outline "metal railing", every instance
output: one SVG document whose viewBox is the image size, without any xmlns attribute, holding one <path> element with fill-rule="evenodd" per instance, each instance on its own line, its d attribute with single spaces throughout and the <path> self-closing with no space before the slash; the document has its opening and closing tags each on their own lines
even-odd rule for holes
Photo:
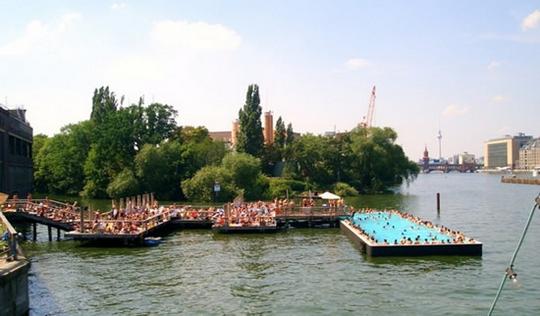
<svg viewBox="0 0 540 316">
<path fill-rule="evenodd" d="M 7 251 L 0 252 L 0 257 L 6 256 L 8 260 L 16 260 L 20 252 L 20 249 L 18 245 L 17 238 L 17 232 L 9 222 L 0 210 L 0 221 L 6 229 L 6 232 L 2 232 L 2 238 L 4 238 L 4 233 L 7 238 L 8 247 Z"/>
</svg>

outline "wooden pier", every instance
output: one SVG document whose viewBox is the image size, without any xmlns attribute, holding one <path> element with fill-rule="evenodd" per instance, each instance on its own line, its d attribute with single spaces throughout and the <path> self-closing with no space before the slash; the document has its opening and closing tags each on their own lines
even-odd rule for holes
<svg viewBox="0 0 540 316">
<path fill-rule="evenodd" d="M 272 219 L 258 226 L 250 226 L 233 224 L 213 227 L 215 223 L 214 212 L 220 209 L 229 210 L 232 204 L 227 204 L 221 207 L 209 206 L 199 206 L 163 205 L 159 214 L 143 220 L 111 219 L 112 211 L 98 214 L 84 211 L 77 206 L 47 199 L 27 200 L 9 200 L 3 204 L 4 212 L 8 218 L 14 222 L 24 222 L 32 225 L 32 239 L 37 241 L 37 224 L 47 225 L 48 240 L 53 241 L 53 229 L 56 229 L 56 241 L 60 239 L 64 230 L 64 237 L 87 243 L 106 245 L 142 245 L 146 237 L 168 232 L 175 229 L 212 229 L 218 233 L 273 233 L 290 227 L 301 228 L 324 228 L 339 227 L 339 221 L 349 215 L 346 207 L 288 207 L 276 209 Z M 140 197 L 128 198 L 120 201 L 116 204 L 129 210 L 135 207 L 140 207 L 154 201 L 152 195 L 144 195 Z M 132 224 L 137 228 L 122 230 L 118 227 L 131 226 Z M 114 201 L 111 206 L 115 208 Z"/>
<path fill-rule="evenodd" d="M 508 177 L 503 176 L 501 177 L 501 181 L 502 183 L 519 184 L 540 185 L 540 178 L 530 178 L 518 177 L 514 176 Z"/>
<path fill-rule="evenodd" d="M 350 213 L 346 207 L 299 207 L 297 208 L 287 208 L 276 215 L 276 219 L 278 226 L 282 226 L 300 228 L 332 228 L 339 227 L 339 222 L 350 215 Z"/>
<path fill-rule="evenodd" d="M 70 237 L 75 240 L 95 244 L 126 245 L 143 245 L 145 237 L 152 236 L 165 230 L 170 224 L 170 213 L 167 211 L 153 216 L 147 219 L 141 221 L 127 220 L 82 220 L 83 224 L 79 226 L 79 230 L 75 230 L 65 233 L 66 237 Z M 104 230 L 89 230 L 90 226 L 97 224 L 102 224 L 105 226 L 109 225 L 114 226 L 120 224 L 129 224 L 127 225 L 136 224 L 138 228 L 137 232 L 122 233 L 120 232 L 107 232 Z"/>
</svg>

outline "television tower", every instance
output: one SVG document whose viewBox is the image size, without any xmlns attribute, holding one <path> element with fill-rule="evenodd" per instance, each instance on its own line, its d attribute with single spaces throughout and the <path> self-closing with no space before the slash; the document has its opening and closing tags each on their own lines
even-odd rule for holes
<svg viewBox="0 0 540 316">
<path fill-rule="evenodd" d="M 439 159 L 443 160 L 442 159 L 442 155 L 441 144 L 442 137 L 441 130 L 439 129 L 437 137 L 439 144 Z"/>
</svg>

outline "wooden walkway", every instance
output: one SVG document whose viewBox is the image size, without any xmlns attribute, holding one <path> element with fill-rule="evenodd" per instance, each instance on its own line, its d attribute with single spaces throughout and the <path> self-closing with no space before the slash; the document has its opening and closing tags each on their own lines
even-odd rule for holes
<svg viewBox="0 0 540 316">
<path fill-rule="evenodd" d="M 48 227 L 48 236 L 49 242 L 53 240 L 52 228 L 56 228 L 56 239 L 61 240 L 61 231 L 65 231 L 64 236 L 80 241 L 108 245 L 139 245 L 144 242 L 144 238 L 175 229 L 211 229 L 214 223 L 212 212 L 220 207 L 206 207 L 169 205 L 163 206 L 163 212 L 143 220 L 128 220 L 124 219 L 110 220 L 105 219 L 110 212 L 100 214 L 99 218 L 95 218 L 95 213 L 82 211 L 78 206 L 46 199 L 39 199 L 35 200 L 9 200 L 2 205 L 6 217 L 13 222 L 23 222 L 32 224 L 33 240 L 37 240 L 37 223 Z M 339 227 L 339 221 L 349 215 L 345 207 L 295 207 L 295 208 L 276 209 L 275 226 L 241 227 L 231 226 L 217 228 L 213 231 L 224 233 L 239 232 L 273 232 L 290 227 L 301 228 L 316 228 Z M 178 212 L 183 207 L 186 211 Z M 129 229 L 121 229 L 119 228 L 129 227 Z M 133 223 L 134 228 L 130 228 Z"/>
<path fill-rule="evenodd" d="M 155 215 L 143 221 L 101 220 L 100 223 L 115 225 L 119 223 L 126 224 L 137 222 L 140 228 L 137 232 L 131 233 L 107 233 L 103 231 L 96 232 L 94 231 L 88 231 L 88 224 L 92 224 L 94 221 L 85 221 L 85 227 L 82 232 L 79 230 L 74 230 L 66 233 L 66 237 L 70 237 L 76 240 L 96 244 L 107 245 L 143 245 L 145 236 L 146 237 L 152 236 L 167 228 L 170 224 L 170 214 L 167 212 Z"/>
<path fill-rule="evenodd" d="M 298 228 L 316 228 L 335 227 L 339 227 L 339 222 L 351 214 L 345 207 L 301 207 L 300 208 L 290 209 L 286 209 L 276 215 L 276 220 L 279 226 L 288 226 Z"/>
</svg>

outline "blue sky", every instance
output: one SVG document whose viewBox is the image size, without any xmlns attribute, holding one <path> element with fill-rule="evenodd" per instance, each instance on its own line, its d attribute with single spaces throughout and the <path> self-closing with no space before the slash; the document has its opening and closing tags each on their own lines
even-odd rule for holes
<svg viewBox="0 0 540 316">
<path fill-rule="evenodd" d="M 375 125 L 393 127 L 399 134 L 398 141 L 411 159 L 420 158 L 425 144 L 434 154 L 437 147 L 436 135 L 440 124 L 443 135 L 443 156 L 465 151 L 481 154 L 483 140 L 523 131 L 539 138 L 540 88 L 540 1 L 183 1 L 1 1 L 0 6 L 0 102 L 9 106 L 24 105 L 36 133 L 55 134 L 63 125 L 89 118 L 92 90 L 104 84 L 133 103 L 143 94 L 147 102 L 155 101 L 173 105 L 179 112 L 178 122 L 183 125 L 205 125 L 211 130 L 228 130 L 243 102 L 248 83 L 260 84 L 263 109 L 292 122 L 297 131 L 317 133 L 333 130 L 349 130 L 358 124 L 366 113 L 371 87 L 377 85 Z"/>
</svg>

